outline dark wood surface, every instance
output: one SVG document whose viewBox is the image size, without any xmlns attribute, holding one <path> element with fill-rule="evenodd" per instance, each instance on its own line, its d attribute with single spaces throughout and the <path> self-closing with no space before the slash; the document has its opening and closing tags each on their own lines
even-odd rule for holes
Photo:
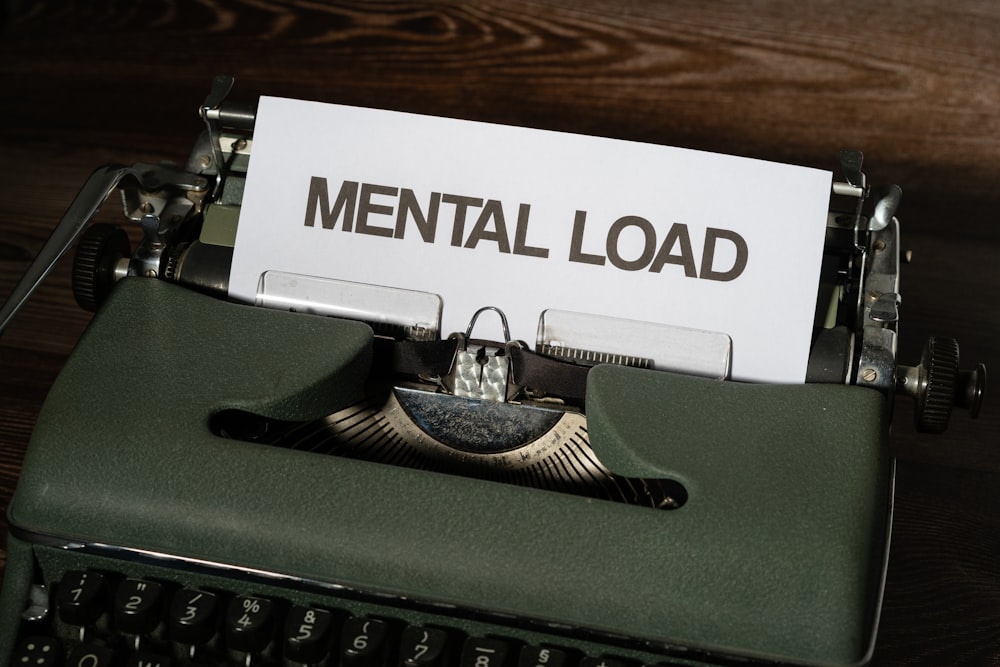
<svg viewBox="0 0 1000 667">
<path fill-rule="evenodd" d="M 0 40 L 0 298 L 7 294 L 92 168 L 110 161 L 184 160 L 201 127 L 196 111 L 214 73 L 235 74 L 238 99 L 271 94 L 577 132 L 710 150 L 834 169 L 839 148 L 861 148 L 871 180 L 902 185 L 903 246 L 914 253 L 902 276 L 901 360 L 914 364 L 928 334 L 958 337 L 966 364 L 981 361 L 1000 371 L 998 292 L 1000 181 L 1000 5 L 990 2 L 859 2 L 688 2 L 324 3 L 249 1 L 243 2 L 8 2 Z M 898 402 L 891 446 L 899 460 L 894 533 L 882 621 L 874 665 L 999 665 L 1000 656 L 1000 398 L 990 395 L 978 422 L 957 414 L 945 436 L 915 434 L 907 401 Z M 72 303 L 68 261 L 63 261 L 0 340 L 0 507 L 7 507 L 40 403 L 89 318 Z M 777 294 L 773 312 L 760 315 L 780 326 L 782 304 Z M 107 378 L 128 391 L 129 378 Z M 116 221 L 115 205 L 100 216 Z"/>
</svg>

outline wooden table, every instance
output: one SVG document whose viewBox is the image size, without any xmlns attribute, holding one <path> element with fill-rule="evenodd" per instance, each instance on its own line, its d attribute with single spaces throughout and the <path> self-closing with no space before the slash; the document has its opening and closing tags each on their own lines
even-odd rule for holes
<svg viewBox="0 0 1000 667">
<path fill-rule="evenodd" d="M 1000 370 L 998 292 L 1000 181 L 1000 4 L 972 1 L 888 3 L 882 9 L 854 0 L 827 5 L 777 0 L 758 3 L 651 2 L 374 3 L 246 2 L 217 3 L 33 3 L 8 0 L 0 45 L 0 293 L 7 295 L 91 169 L 105 162 L 184 160 L 202 126 L 196 112 L 214 73 L 233 73 L 240 99 L 270 94 L 640 140 L 835 169 L 840 148 L 864 149 L 869 179 L 902 185 L 903 247 L 913 251 L 913 263 L 904 267 L 900 360 L 915 364 L 928 334 L 958 337 L 966 366 L 979 361 Z M 894 533 L 876 665 L 1000 665 L 1000 411 L 990 396 L 978 422 L 957 414 L 944 437 L 915 434 L 908 400 L 899 400 L 891 447 L 899 460 Z M 0 507 L 9 502 L 34 420 L 49 387 L 88 320 L 70 296 L 68 260 L 62 261 L 0 341 Z M 779 295 L 766 317 L 781 320 Z M 100 217 L 117 221 L 117 207 L 110 204 Z"/>
</svg>

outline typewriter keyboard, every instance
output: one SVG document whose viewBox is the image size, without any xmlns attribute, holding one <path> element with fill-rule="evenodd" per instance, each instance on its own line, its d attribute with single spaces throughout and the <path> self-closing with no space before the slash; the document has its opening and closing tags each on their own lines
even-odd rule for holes
<svg viewBox="0 0 1000 667">
<path fill-rule="evenodd" d="M 311 664 L 321 667 L 633 667 L 701 664 L 578 639 L 570 633 L 527 632 L 516 623 L 505 624 L 475 619 L 444 606 L 441 613 L 426 612 L 318 589 L 235 573 L 224 576 L 200 574 L 197 567 L 178 570 L 104 558 L 85 560 L 87 567 L 58 567 L 58 578 L 51 576 L 52 563 L 32 591 L 9 665 L 13 667 L 176 667 L 222 665 L 233 667 L 294 667 Z"/>
</svg>

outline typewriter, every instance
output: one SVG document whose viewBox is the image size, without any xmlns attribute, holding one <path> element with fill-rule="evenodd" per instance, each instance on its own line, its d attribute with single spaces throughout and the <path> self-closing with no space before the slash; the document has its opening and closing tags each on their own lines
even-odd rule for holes
<svg viewBox="0 0 1000 667">
<path fill-rule="evenodd" d="M 859 152 L 843 151 L 831 194 L 815 328 L 805 385 L 729 382 L 725 342 L 698 368 L 686 369 L 687 343 L 655 344 L 668 333 L 554 316 L 541 324 L 535 345 L 465 332 L 446 335 L 375 289 L 360 310 L 333 297 L 314 300 L 307 315 L 276 286 L 253 306 L 227 300 L 229 271 L 254 135 L 255 106 L 229 100 L 232 78 L 218 76 L 200 110 L 206 126 L 184 167 L 144 164 L 104 167 L 94 171 L 0 315 L 2 328 L 58 259 L 78 240 L 72 272 L 79 305 L 98 312 L 49 394 L 33 435 L 9 515 L 8 562 L 0 603 L 0 666 L 161 667 L 188 665 L 398 667 L 636 667 L 640 665 L 767 664 L 850 665 L 867 662 L 874 644 L 889 544 L 894 466 L 886 445 L 892 405 L 899 393 L 915 398 L 918 428 L 941 432 L 956 405 L 978 414 L 985 387 L 985 368 L 961 371 L 956 341 L 934 337 L 915 367 L 897 364 L 900 188 L 868 185 Z M 90 223 L 106 198 L 119 189 L 127 222 L 142 229 L 136 248 L 120 226 Z"/>
</svg>

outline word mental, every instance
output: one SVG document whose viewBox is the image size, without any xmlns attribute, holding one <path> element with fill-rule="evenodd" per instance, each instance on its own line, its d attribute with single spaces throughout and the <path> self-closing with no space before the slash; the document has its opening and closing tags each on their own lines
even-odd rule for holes
<svg viewBox="0 0 1000 667">
<path fill-rule="evenodd" d="M 498 200 L 435 192 L 421 202 L 411 189 L 344 180 L 332 203 L 327 178 L 312 176 L 309 187 L 304 226 L 327 229 L 403 240 L 407 233 L 417 233 L 425 244 L 438 242 L 439 227 L 450 227 L 447 243 L 458 248 L 473 249 L 484 243 L 496 244 L 497 252 L 545 259 L 550 258 L 551 248 L 529 244 L 530 204 L 517 204 L 515 217 L 508 215 L 513 209 Z M 576 209 L 564 256 L 567 261 L 600 266 L 608 264 L 620 270 L 660 273 L 667 264 L 681 267 L 686 277 L 725 282 L 737 279 L 746 269 L 749 253 L 746 241 L 738 232 L 706 226 L 700 256 L 697 261 L 688 226 L 682 223 L 672 223 L 661 240 L 653 223 L 640 216 L 628 215 L 617 218 L 607 230 L 604 254 L 584 252 L 588 212 Z M 716 260 L 725 243 L 732 246 L 725 254 L 727 267 L 721 269 Z"/>
</svg>

